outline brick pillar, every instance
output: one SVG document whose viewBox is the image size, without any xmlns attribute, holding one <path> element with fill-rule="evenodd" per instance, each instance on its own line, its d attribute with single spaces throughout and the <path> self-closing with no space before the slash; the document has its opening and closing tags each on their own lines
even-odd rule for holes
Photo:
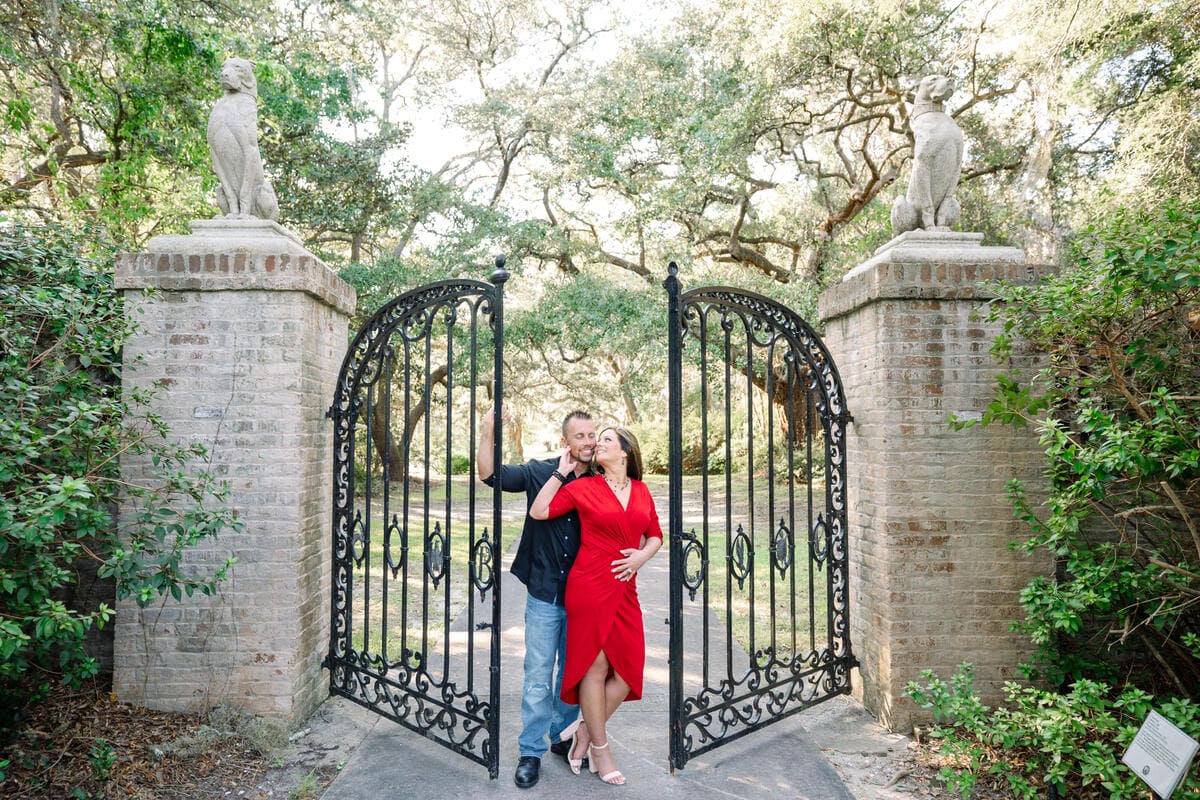
<svg viewBox="0 0 1200 800">
<path fill-rule="evenodd" d="M 203 442 L 210 450 L 210 470 L 231 485 L 230 503 L 246 527 L 240 534 L 228 532 L 191 550 L 186 562 L 212 570 L 231 553 L 239 559 L 216 596 L 153 603 L 145 610 L 128 601 L 118 604 L 114 648 L 114 689 L 121 700 L 158 709 L 197 710 L 224 703 L 289 722 L 305 718 L 327 694 L 320 666 L 327 645 L 330 601 L 331 430 L 325 418 L 347 342 L 348 317 L 355 307 L 355 292 L 285 229 L 267 220 L 193 221 L 191 236 L 157 236 L 143 253 L 122 255 L 116 270 L 116 286 L 125 290 L 127 312 L 141 330 L 124 348 L 123 388 L 158 387 L 154 408 L 179 440 Z M 124 479 L 137 483 L 148 481 L 146 461 L 131 457 L 121 460 Z"/>
<path fill-rule="evenodd" d="M 904 693 L 905 684 L 930 667 L 947 679 L 961 661 L 974 662 L 978 688 L 990 703 L 1001 699 L 1003 681 L 1015 678 L 1017 664 L 1030 654 L 1027 638 L 1009 631 L 1010 621 L 1022 617 L 1017 596 L 1028 580 L 1052 567 L 1047 556 L 1029 557 L 1010 551 L 1008 543 L 1026 537 L 1028 528 L 1015 520 L 1005 487 L 1012 478 L 1037 481 L 1042 454 L 1032 431 L 983 425 L 957 432 L 947 426 L 949 415 L 978 419 L 992 395 L 998 366 L 988 351 L 1001 326 L 980 320 L 992 295 L 983 284 L 990 280 L 1024 281 L 1033 277 L 1019 248 L 981 246 L 982 234 L 916 231 L 897 237 L 819 297 L 819 316 L 825 324 L 825 341 L 840 371 L 853 420 L 847 438 L 852 641 L 862 669 L 853 689 L 871 712 L 891 730 L 907 730 L 923 713 Z"/>
</svg>

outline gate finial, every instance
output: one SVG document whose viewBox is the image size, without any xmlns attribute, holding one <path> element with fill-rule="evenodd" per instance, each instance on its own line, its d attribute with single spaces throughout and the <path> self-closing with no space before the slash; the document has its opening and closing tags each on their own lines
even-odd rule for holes
<svg viewBox="0 0 1200 800">
<path fill-rule="evenodd" d="M 677 284 L 678 282 L 678 275 L 679 269 L 677 263 L 674 261 L 670 261 L 668 265 L 668 274 L 661 285 L 665 288 L 668 288 L 673 282 Z"/>
<path fill-rule="evenodd" d="M 510 273 L 505 269 L 506 257 L 504 254 L 498 254 L 495 259 L 495 268 L 489 277 L 490 282 L 496 285 L 503 283 L 510 277 Z"/>
</svg>

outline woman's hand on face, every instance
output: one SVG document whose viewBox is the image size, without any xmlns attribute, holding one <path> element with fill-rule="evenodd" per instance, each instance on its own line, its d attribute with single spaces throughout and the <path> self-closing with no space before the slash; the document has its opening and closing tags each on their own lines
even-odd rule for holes
<svg viewBox="0 0 1200 800">
<path fill-rule="evenodd" d="M 625 548 L 620 551 L 623 557 L 612 561 L 612 572 L 617 580 L 625 582 L 631 581 L 641 567 L 647 562 L 644 551 L 634 548 Z"/>
</svg>

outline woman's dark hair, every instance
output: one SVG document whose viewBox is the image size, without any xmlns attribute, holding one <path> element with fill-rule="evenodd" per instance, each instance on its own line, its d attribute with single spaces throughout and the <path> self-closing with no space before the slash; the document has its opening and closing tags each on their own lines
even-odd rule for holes
<svg viewBox="0 0 1200 800">
<path fill-rule="evenodd" d="M 623 451 L 627 457 L 627 476 L 632 479 L 641 480 L 643 473 L 642 459 L 640 451 L 640 446 L 635 435 L 627 429 L 622 427 L 612 426 L 601 431 L 601 435 L 607 430 L 612 430 L 617 436 Z"/>
</svg>

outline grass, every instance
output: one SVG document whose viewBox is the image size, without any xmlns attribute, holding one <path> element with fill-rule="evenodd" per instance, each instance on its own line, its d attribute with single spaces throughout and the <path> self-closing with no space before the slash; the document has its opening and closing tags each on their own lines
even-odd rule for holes
<svg viewBox="0 0 1200 800">
<path fill-rule="evenodd" d="M 468 524 L 468 477 L 429 482 L 429 515 L 424 512 L 425 497 L 423 485 L 410 490 L 408 513 L 401 524 L 399 514 L 404 510 L 402 491 L 392 492 L 388 521 L 384 521 L 382 498 L 372 499 L 367 558 L 354 568 L 352 647 L 384 656 L 392 664 L 415 652 L 429 658 L 442 647 L 446 637 L 446 625 L 464 612 L 472 595 L 478 602 L 479 590 L 469 586 L 470 546 L 481 538 L 485 529 L 495 548 L 490 509 L 490 490 L 479 485 L 475 494 L 479 510 L 473 534 Z M 498 574 L 503 567 L 503 553 L 521 533 L 525 497 L 506 496 L 505 520 L 502 524 L 500 547 L 493 551 L 493 571 Z M 437 530 L 448 543 L 449 563 L 437 582 L 426 572 L 426 533 Z M 395 569 L 388 563 L 385 534 L 392 517 L 409 531 L 407 557 L 398 550 L 399 537 L 392 533 L 390 553 Z M 447 525 L 446 492 L 450 492 L 450 513 Z M 362 498 L 357 499 L 358 507 L 366 507 Z M 512 500 L 517 502 L 515 522 Z"/>
<path fill-rule="evenodd" d="M 305 775 L 301 777 L 297 785 L 289 794 L 290 800 L 314 800 L 319 797 L 324 788 L 317 776 L 315 767 Z"/>
<path fill-rule="evenodd" d="M 729 526 L 735 536 L 739 525 L 750 535 L 750 492 L 745 475 L 731 475 L 731 520 L 727 525 L 724 501 L 725 476 L 709 476 L 708 543 L 708 601 L 712 612 L 729 625 L 734 640 L 748 652 L 771 650 L 779 660 L 787 661 L 796 652 L 803 654 L 826 647 L 828 635 L 827 565 L 820 570 L 808 559 L 807 534 L 807 490 L 803 484 L 796 485 L 795 516 L 795 551 L 792 565 L 782 572 L 772 567 L 771 542 L 781 515 L 789 519 L 787 485 L 777 483 L 773 515 L 766 480 L 756 479 L 753 485 L 754 542 L 752 568 L 740 588 L 736 579 L 729 579 Z M 701 476 L 683 476 L 683 531 L 693 531 L 703 542 L 705 515 L 702 501 L 703 485 Z M 660 505 L 665 506 L 668 488 L 667 476 L 648 476 L 647 482 Z M 823 507 L 824 487 L 814 483 L 814 506 Z M 703 584 L 692 602 L 685 590 L 684 604 L 703 602 Z M 811 608 L 809 589 L 810 576 L 813 584 Z M 776 595 L 773 607 L 770 600 L 773 586 Z M 694 560 L 687 568 L 695 568 Z"/>
</svg>

